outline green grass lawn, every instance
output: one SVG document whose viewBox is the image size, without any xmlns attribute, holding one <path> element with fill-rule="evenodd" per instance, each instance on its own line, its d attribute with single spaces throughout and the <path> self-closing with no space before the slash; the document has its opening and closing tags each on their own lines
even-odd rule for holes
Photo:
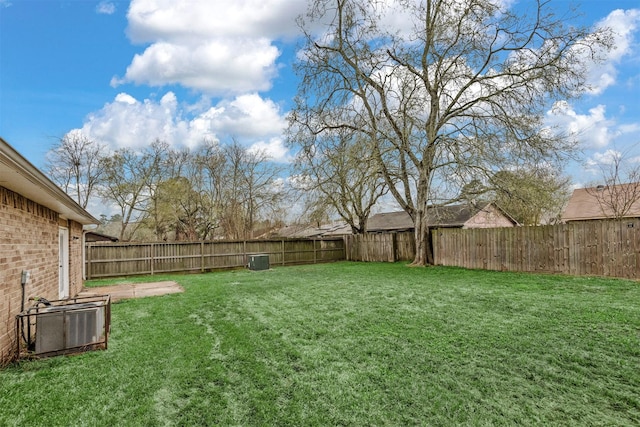
<svg viewBox="0 0 640 427">
<path fill-rule="evenodd" d="M 402 264 L 360 263 L 330 264 L 281 268 L 260 272 L 238 271 L 193 275 L 152 276 L 145 280 L 174 279 L 186 289 L 186 293 L 125 301 L 112 305 L 112 329 L 108 350 L 20 363 L 0 372 L 0 425 L 52 426 L 165 425 L 300 425 L 640 425 L 640 284 L 631 281 L 473 271 L 451 268 L 410 268 Z M 123 280 L 93 282 L 110 285 Z"/>
</svg>

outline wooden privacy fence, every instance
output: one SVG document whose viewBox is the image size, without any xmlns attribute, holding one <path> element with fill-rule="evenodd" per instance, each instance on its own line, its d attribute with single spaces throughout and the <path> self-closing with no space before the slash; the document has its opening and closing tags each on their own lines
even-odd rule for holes
<svg viewBox="0 0 640 427">
<path fill-rule="evenodd" d="M 477 269 L 607 276 L 640 279 L 640 219 L 619 220 L 589 221 L 547 226 L 481 229 L 459 229 L 447 228 L 435 229 L 432 234 L 435 264 Z M 385 261 L 412 260 L 416 254 L 413 232 L 347 236 L 345 250 L 347 259 L 355 261 Z"/>
<path fill-rule="evenodd" d="M 623 220 L 589 221 L 548 226 L 489 229 L 438 229 L 433 234 L 435 264 L 494 270 L 554 273 L 577 275 L 592 275 L 640 279 L 640 220 L 636 219 Z"/>
<path fill-rule="evenodd" d="M 352 261 L 364 261 L 368 262 L 375 261 L 393 262 L 407 260 L 413 260 L 415 253 L 415 240 L 413 232 L 408 232 L 367 234 L 355 235 L 349 235 L 345 236 L 345 247 L 346 259 Z"/>
<path fill-rule="evenodd" d="M 237 241 L 176 242 L 122 243 L 100 242 L 86 244 L 85 271 L 87 279 L 143 274 L 152 274 L 172 272 L 203 272 L 209 270 L 242 267 L 247 265 L 249 255 L 268 254 L 271 265 L 307 264 L 345 260 L 345 247 L 343 238 L 317 240 L 296 239 Z"/>
</svg>

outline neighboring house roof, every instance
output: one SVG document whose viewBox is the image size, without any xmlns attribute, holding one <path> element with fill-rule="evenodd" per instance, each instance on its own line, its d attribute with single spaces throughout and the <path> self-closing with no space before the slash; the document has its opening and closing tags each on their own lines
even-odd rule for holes
<svg viewBox="0 0 640 427">
<path fill-rule="evenodd" d="M 429 225 L 432 227 L 449 228 L 463 227 L 468 224 L 471 219 L 483 210 L 496 210 L 506 218 L 513 225 L 518 225 L 517 221 L 492 203 L 488 202 L 473 204 L 465 204 L 444 206 L 435 208 L 428 208 L 427 212 Z M 367 225 L 367 232 L 401 231 L 413 230 L 414 226 L 413 222 L 409 215 L 404 211 L 399 212 L 381 213 L 369 218 Z"/>
<path fill-rule="evenodd" d="M 86 211 L 61 189 L 7 143 L 4 139 L 0 138 L 0 185 L 58 213 L 61 218 L 75 221 L 83 225 L 97 224 L 100 222 Z"/>
<path fill-rule="evenodd" d="M 575 221 L 612 218 L 616 216 L 614 212 L 613 205 L 621 203 L 629 203 L 629 208 L 627 212 L 623 217 L 628 218 L 633 218 L 640 217 L 640 183 L 631 183 L 612 186 L 600 186 L 587 188 L 575 189 L 562 215 L 562 221 Z"/>
<path fill-rule="evenodd" d="M 322 234 L 323 237 L 336 237 L 353 234 L 351 226 L 345 222 L 340 222 L 342 223 L 335 224 Z"/>
<path fill-rule="evenodd" d="M 352 234 L 352 231 L 350 226 L 344 222 L 336 222 L 329 224 L 325 224 L 317 226 L 305 225 L 292 225 L 284 227 L 274 232 L 272 235 L 277 237 L 292 238 L 308 238 L 331 237 L 335 237 Z"/>
<path fill-rule="evenodd" d="M 270 233 L 278 237 L 289 238 L 310 237 L 315 237 L 318 233 L 318 228 L 307 225 L 295 224 L 280 228 L 280 229 Z"/>
<path fill-rule="evenodd" d="M 476 228 L 486 226 L 506 226 L 485 223 L 486 218 L 478 215 L 480 213 L 497 213 L 500 217 L 501 223 L 510 226 L 519 224 L 514 219 L 491 202 L 481 202 L 483 203 L 454 205 L 428 209 L 430 227 L 449 227 L 453 228 L 460 227 Z M 275 232 L 274 236 L 292 238 L 305 238 L 336 237 L 352 234 L 352 228 L 345 222 L 336 222 L 319 226 L 301 225 L 293 225 L 282 228 Z M 414 229 L 414 225 L 409 215 L 405 211 L 382 213 L 371 216 L 367 222 L 367 232 L 377 232 L 406 231 Z"/>
<path fill-rule="evenodd" d="M 367 226 L 367 232 L 388 231 L 404 231 L 411 230 L 415 227 L 413 221 L 409 215 L 404 211 L 400 211 L 396 212 L 391 212 L 375 214 L 368 219 Z"/>
<path fill-rule="evenodd" d="M 85 233 L 85 241 L 90 242 L 99 242 L 104 241 L 117 242 L 120 240 L 116 237 L 93 231 L 90 231 Z"/>
</svg>

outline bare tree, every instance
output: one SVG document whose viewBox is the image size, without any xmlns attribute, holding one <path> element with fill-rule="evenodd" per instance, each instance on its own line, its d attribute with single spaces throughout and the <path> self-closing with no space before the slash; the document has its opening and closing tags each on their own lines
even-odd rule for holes
<svg viewBox="0 0 640 427">
<path fill-rule="evenodd" d="M 120 240 L 130 240 L 136 229 L 141 226 L 149 213 L 149 202 L 160 180 L 161 174 L 161 165 L 168 148 L 168 144 L 156 141 L 144 151 L 139 153 L 127 148 L 117 150 L 103 161 L 105 172 L 100 189 L 100 194 L 105 201 L 115 203 L 120 209 L 121 226 L 119 234 Z"/>
<path fill-rule="evenodd" d="M 224 199 L 222 213 L 222 224 L 228 238 L 253 238 L 255 226 L 260 216 L 277 211 L 283 198 L 283 194 L 278 185 L 282 169 L 270 161 L 270 157 L 265 152 L 248 150 L 235 141 L 233 143 L 224 147 L 225 166 Z"/>
<path fill-rule="evenodd" d="M 162 180 L 157 187 L 152 200 L 153 211 L 157 213 L 156 228 L 158 238 L 169 239 L 169 232 L 173 233 L 172 237 L 176 240 L 206 240 L 213 237 L 213 232 L 218 226 L 220 211 L 216 205 L 222 198 L 219 194 L 219 185 L 225 181 L 223 174 L 223 168 L 217 167 L 220 163 L 224 166 L 224 158 L 220 156 L 219 148 L 216 144 L 205 141 L 202 147 L 196 152 L 185 149 L 179 151 L 169 150 L 162 167 L 163 171 Z"/>
<path fill-rule="evenodd" d="M 324 213 L 326 208 L 318 209 L 319 206 L 327 206 L 336 212 L 351 228 L 354 235 L 366 232 L 367 222 L 374 204 L 387 192 L 386 183 L 379 172 L 370 142 L 362 139 L 359 133 L 344 129 L 338 129 L 333 132 L 326 132 L 321 135 L 312 135 L 310 139 L 303 131 L 298 135 L 293 134 L 288 137 L 302 146 L 298 158 L 297 167 L 301 176 L 310 178 L 299 180 L 301 185 L 300 191 L 307 193 L 311 192 L 314 197 L 306 198 L 315 205 L 314 213 Z"/>
<path fill-rule="evenodd" d="M 98 186 L 104 172 L 102 158 L 107 155 L 105 146 L 77 131 L 66 133 L 46 154 L 46 169 L 50 178 L 68 194 L 75 199 L 81 207 L 86 209 L 91 197 L 95 195 Z"/>
<path fill-rule="evenodd" d="M 300 23 L 306 42 L 296 67 L 301 79 L 295 104 L 290 117 L 290 125 L 300 132 L 318 135 L 338 129 L 347 129 L 360 134 L 363 140 L 371 141 L 377 168 L 387 183 L 394 198 L 413 220 L 416 242 L 415 266 L 433 262 L 427 208 L 447 204 L 457 199 L 464 184 L 480 177 L 486 179 L 497 171 L 529 164 L 540 164 L 563 160 L 563 156 L 574 148 L 573 143 L 544 128 L 544 113 L 551 101 L 576 96 L 585 88 L 586 65 L 607 48 L 611 39 L 606 30 L 590 33 L 585 29 L 566 25 L 567 17 L 555 17 L 546 1 L 531 2 L 531 9 L 516 13 L 502 2 L 491 0 L 423 0 L 419 1 L 315 0 Z M 314 34 L 314 28 L 325 28 L 325 34 Z"/>
<path fill-rule="evenodd" d="M 601 211 L 604 216 L 619 219 L 626 217 L 632 210 L 640 208 L 640 164 L 637 158 L 630 158 L 629 151 L 623 152 L 613 150 L 609 150 L 603 160 L 597 165 L 604 183 L 587 189 L 586 190 L 588 194 L 597 200 Z"/>
<path fill-rule="evenodd" d="M 211 238 L 215 230 L 221 227 L 222 208 L 224 203 L 225 197 L 224 193 L 226 160 L 223 152 L 220 146 L 216 141 L 206 140 L 194 155 L 193 164 L 194 171 L 192 181 L 194 187 L 202 197 L 202 214 L 201 233 L 202 239 Z"/>
<path fill-rule="evenodd" d="M 195 214 L 194 210 L 193 191 L 188 180 L 184 179 L 183 174 L 190 169 L 190 164 L 192 163 L 191 154 L 188 149 L 177 150 L 170 147 L 157 139 L 151 147 L 156 147 L 159 156 L 158 160 L 159 164 L 156 177 L 150 184 L 148 193 L 148 201 L 144 218 L 146 227 L 153 231 L 156 239 L 161 240 L 170 240 L 169 232 L 172 232 L 171 239 L 180 240 L 184 238 L 194 241 L 192 228 L 196 227 L 192 223 Z M 186 237 L 182 231 L 186 228 L 190 230 Z M 188 225 L 182 224 L 186 220 L 190 221 Z"/>
</svg>

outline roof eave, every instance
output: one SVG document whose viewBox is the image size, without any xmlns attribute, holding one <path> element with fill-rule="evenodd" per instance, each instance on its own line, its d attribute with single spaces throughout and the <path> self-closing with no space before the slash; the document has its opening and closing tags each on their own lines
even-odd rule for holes
<svg viewBox="0 0 640 427">
<path fill-rule="evenodd" d="M 61 218 L 75 221 L 83 225 L 99 224 L 99 220 L 95 218 L 79 205 L 69 196 L 3 139 L 0 138 L 0 179 L 0 185 L 58 213 Z"/>
</svg>

